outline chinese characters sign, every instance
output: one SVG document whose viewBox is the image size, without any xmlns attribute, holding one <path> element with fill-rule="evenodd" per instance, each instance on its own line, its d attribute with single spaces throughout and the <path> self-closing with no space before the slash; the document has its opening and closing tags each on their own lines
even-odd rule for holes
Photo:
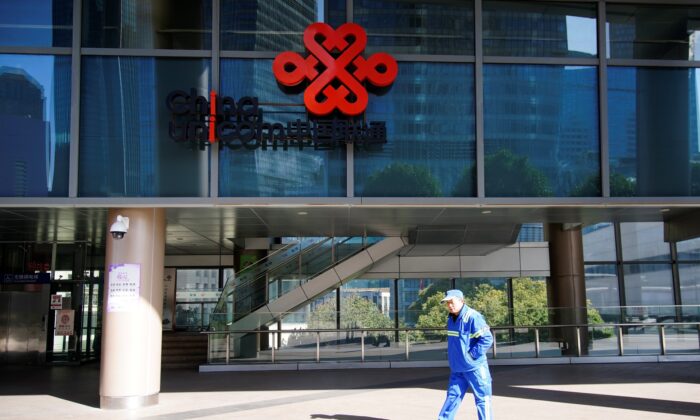
<svg viewBox="0 0 700 420">
<path fill-rule="evenodd" d="M 74 328 L 75 310 L 69 309 L 65 309 L 61 310 L 57 310 L 55 318 L 55 335 L 60 336 L 70 336 L 74 335 Z"/>
<path fill-rule="evenodd" d="M 367 84 L 379 88 L 388 88 L 398 76 L 398 65 L 394 58 L 385 53 L 375 53 L 366 59 L 361 55 L 365 49 L 367 37 L 365 31 L 358 24 L 343 24 L 336 30 L 324 23 L 313 23 L 304 31 L 304 43 L 309 53 L 305 58 L 294 52 L 288 51 L 280 53 L 273 62 L 273 74 L 281 86 L 304 88 L 304 102 L 307 117 L 285 122 L 266 121 L 257 97 L 243 96 L 238 99 L 219 95 L 212 89 L 207 98 L 195 89 L 189 91 L 175 90 L 169 93 L 166 99 L 166 105 L 171 114 L 169 137 L 176 142 L 186 142 L 201 150 L 218 142 L 220 148 L 255 150 L 280 150 L 312 148 L 316 150 L 327 150 L 351 144 L 355 147 L 381 145 L 387 142 L 387 130 L 385 121 L 366 121 L 363 116 L 368 104 Z"/>
<path fill-rule="evenodd" d="M 127 312 L 135 308 L 138 304 L 140 293 L 140 264 L 113 264 L 109 266 L 108 285 L 107 308 L 107 312 Z"/>
</svg>

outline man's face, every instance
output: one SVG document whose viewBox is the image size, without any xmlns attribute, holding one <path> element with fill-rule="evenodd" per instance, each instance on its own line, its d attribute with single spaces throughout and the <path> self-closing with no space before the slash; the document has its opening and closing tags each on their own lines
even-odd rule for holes
<svg viewBox="0 0 700 420">
<path fill-rule="evenodd" d="M 464 304 L 463 300 L 456 298 L 454 298 L 446 302 L 446 306 L 448 310 L 451 314 L 456 315 L 460 312 Z"/>
</svg>

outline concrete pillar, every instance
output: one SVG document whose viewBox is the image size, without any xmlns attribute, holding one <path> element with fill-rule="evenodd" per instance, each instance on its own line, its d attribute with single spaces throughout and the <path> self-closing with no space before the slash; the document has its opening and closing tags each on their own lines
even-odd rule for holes
<svg viewBox="0 0 700 420">
<path fill-rule="evenodd" d="M 102 340 L 100 382 L 100 407 L 108 409 L 133 408 L 157 404 L 160 387 L 163 291 L 164 250 L 166 218 L 164 209 L 144 208 L 113 209 L 108 212 L 107 227 Z M 114 239 L 108 229 L 116 220 L 118 214 L 129 218 L 129 229 L 122 239 Z"/>
<path fill-rule="evenodd" d="M 547 232 L 549 244 L 550 266 L 550 276 L 548 282 L 548 306 L 555 309 L 552 315 L 552 323 L 558 325 L 566 325 L 587 324 L 585 277 L 583 258 L 583 248 L 581 227 L 575 227 L 565 230 L 563 224 L 549 224 Z M 568 355 L 577 355 L 579 342 L 581 354 L 587 354 L 588 341 L 587 336 L 587 329 L 581 327 L 578 341 L 576 334 L 576 328 L 572 327 L 558 329 L 558 338 L 565 343 L 563 354 Z"/>
</svg>

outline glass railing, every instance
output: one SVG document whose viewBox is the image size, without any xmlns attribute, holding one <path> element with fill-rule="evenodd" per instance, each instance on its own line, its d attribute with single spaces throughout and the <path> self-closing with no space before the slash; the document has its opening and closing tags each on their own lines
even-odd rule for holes
<svg viewBox="0 0 700 420">
<path fill-rule="evenodd" d="M 208 331 L 209 345 L 208 364 L 251 363 L 317 362 L 416 361 L 446 361 L 446 336 L 444 328 L 386 328 L 378 329 L 360 328 L 356 329 L 305 329 Z M 508 326 L 493 328 L 494 342 L 486 356 L 490 359 L 529 359 L 567 357 L 700 355 L 700 322 L 666 324 L 608 324 L 597 326 L 584 325 Z M 242 357 L 234 352 L 234 339 L 242 336 L 249 336 L 257 345 L 253 356 Z M 563 328 L 570 328 L 575 332 L 578 342 L 587 344 L 574 350 L 562 346 L 562 342 L 558 340 L 556 331 Z M 641 335 L 633 329 L 642 326 L 650 330 Z M 600 336 L 601 329 L 608 330 Z"/>
<path fill-rule="evenodd" d="M 302 311 L 268 314 L 256 321 L 260 325 L 270 324 L 269 319 L 281 320 L 259 330 L 235 330 L 211 332 L 209 338 L 209 363 L 253 362 L 358 361 L 445 360 L 446 332 L 443 325 L 422 325 L 425 321 L 406 325 L 405 319 L 425 319 L 420 311 L 378 311 L 373 316 L 350 309 L 323 317 L 315 316 L 316 309 L 311 305 Z M 490 358 L 505 359 L 576 357 L 595 357 L 700 355 L 700 305 L 695 305 L 676 306 L 616 307 L 609 313 L 642 313 L 648 316 L 642 319 L 628 319 L 623 322 L 601 321 L 597 315 L 592 322 L 590 315 L 587 323 L 553 323 L 553 319 L 569 318 L 585 309 L 547 308 L 516 311 L 512 317 L 522 319 L 545 319 L 541 325 L 491 325 L 494 341 L 489 354 Z M 237 353 L 233 342 L 245 336 L 255 344 L 254 351 L 245 355 Z M 335 325 L 352 328 L 335 329 Z M 674 314 L 674 318 L 667 318 L 669 313 Z"/>
</svg>

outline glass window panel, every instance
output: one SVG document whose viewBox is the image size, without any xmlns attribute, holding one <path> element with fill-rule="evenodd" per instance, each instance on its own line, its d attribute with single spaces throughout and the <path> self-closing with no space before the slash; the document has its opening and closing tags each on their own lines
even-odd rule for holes
<svg viewBox="0 0 700 420">
<path fill-rule="evenodd" d="M 219 195 L 223 197 L 239 196 L 250 197 L 290 197 L 295 196 L 312 197 L 334 197 L 346 195 L 346 150 L 343 146 L 330 150 L 315 150 L 311 148 L 282 150 L 260 149 L 250 150 L 243 148 L 234 150 L 224 146 L 219 153 Z M 257 96 L 264 111 L 265 122 L 279 122 L 283 124 L 299 119 L 303 121 L 307 119 L 301 92 L 286 94 L 279 87 L 272 72 L 272 60 L 247 60 L 221 59 L 221 95 L 239 99 L 244 96 Z"/>
<path fill-rule="evenodd" d="M 593 225 L 585 226 L 582 231 L 583 244 L 584 250 L 584 261 L 616 261 L 614 224 L 610 223 L 599 223 Z"/>
<path fill-rule="evenodd" d="M 491 197 L 600 196 L 600 179 L 598 118 L 597 69 L 592 67 L 529 65 L 484 65 L 485 194 Z"/>
<path fill-rule="evenodd" d="M 393 328 L 393 296 L 393 279 L 355 279 L 342 285 L 340 289 L 341 296 L 340 315 L 341 328 Z"/>
<path fill-rule="evenodd" d="M 619 286 L 616 265 L 612 264 L 605 264 L 593 265 L 587 264 L 585 267 L 585 277 L 586 297 L 591 303 L 594 308 L 598 311 L 605 322 L 620 322 L 620 315 Z"/>
<path fill-rule="evenodd" d="M 483 1 L 483 43 L 484 55 L 501 56 L 562 57 L 597 57 L 597 12 L 595 4 L 564 4 L 556 2 L 490 1 Z"/>
<path fill-rule="evenodd" d="M 608 72 L 608 109 L 610 156 L 610 187 L 612 196 L 700 196 L 700 131 L 698 127 L 698 102 L 700 98 L 699 69 L 609 67 Z"/>
<path fill-rule="evenodd" d="M 547 300 L 547 287 L 545 278 L 535 277 L 512 278 L 513 296 L 513 315 L 514 325 L 522 325 L 526 326 L 537 325 L 549 325 L 549 318 Z"/>
<path fill-rule="evenodd" d="M 684 241 L 677 242 L 677 258 L 680 260 L 700 260 L 700 238 L 696 238 Z"/>
<path fill-rule="evenodd" d="M 337 327 L 337 305 L 336 290 L 332 290 L 326 294 L 315 299 L 303 307 L 282 317 L 281 325 L 283 330 L 298 329 L 333 329 Z M 286 337 L 289 337 L 289 333 L 283 333 L 282 338 L 283 343 L 287 342 Z M 310 343 L 315 343 L 315 337 L 311 336 L 306 336 L 310 341 Z"/>
<path fill-rule="evenodd" d="M 312 23 L 323 20 L 324 12 L 324 0 L 221 0 L 221 49 L 226 50 L 263 51 L 305 51 L 303 40 L 303 31 Z"/>
<path fill-rule="evenodd" d="M 620 223 L 621 234 L 622 254 L 624 261 L 649 261 L 670 260 L 670 248 L 669 243 L 664 242 L 663 222 L 641 222 L 639 223 Z"/>
<path fill-rule="evenodd" d="M 649 306 L 672 305 L 674 304 L 672 281 L 672 273 L 670 264 L 624 264 L 624 271 L 625 295 L 627 306 Z M 651 312 L 656 313 L 664 312 L 654 308 Z M 642 313 L 649 312 L 643 310 Z"/>
<path fill-rule="evenodd" d="M 336 28 L 347 21 L 346 4 L 346 0 L 326 0 L 326 2 L 328 9 L 326 12 L 326 17 L 325 21 L 334 28 Z"/>
<path fill-rule="evenodd" d="M 89 56 L 83 58 L 81 85 L 80 151 L 79 168 L 79 196 L 177 197 L 188 196 L 200 197 L 208 195 L 209 179 L 208 173 L 209 151 L 202 151 L 188 143 L 177 143 L 169 137 L 170 113 L 165 104 L 165 100 L 170 91 L 195 89 L 199 95 L 208 96 L 210 81 L 210 60 L 200 59 L 178 59 L 143 57 L 111 57 Z"/>
<path fill-rule="evenodd" d="M 399 279 L 397 295 L 398 299 L 398 307 L 399 325 L 411 327 L 427 324 L 427 327 L 433 327 L 435 322 L 434 317 L 425 317 L 421 323 L 420 315 L 429 315 L 430 306 L 424 309 L 424 305 L 430 297 L 437 293 L 444 292 L 450 289 L 451 282 L 450 279 Z M 446 320 L 447 313 L 445 312 L 444 324 Z"/>
<path fill-rule="evenodd" d="M 700 305 L 700 264 L 679 264 L 678 266 L 680 281 L 680 287 L 681 301 L 684 306 L 689 305 Z M 696 321 L 700 321 L 700 306 L 696 306 L 687 309 L 690 314 L 696 315 Z"/>
<path fill-rule="evenodd" d="M 412 1 L 392 0 L 355 0 L 353 4 L 353 21 L 365 28 L 368 36 L 367 52 L 382 51 L 392 53 L 417 54 L 474 55 L 474 8 L 473 1 L 453 0 Z"/>
<path fill-rule="evenodd" d="M 72 30 L 73 0 L 2 0 L 0 4 L 0 45 L 7 46 L 48 47 L 70 47 L 72 43 Z"/>
<path fill-rule="evenodd" d="M 19 197 L 25 196 L 42 197 L 66 197 L 68 192 L 69 153 L 70 145 L 70 115 L 71 57 L 67 56 L 0 54 L 0 128 L 0 180 L 0 196 Z"/>
<path fill-rule="evenodd" d="M 521 225 L 521 226 L 517 241 L 518 242 L 540 242 L 544 241 L 543 224 L 539 223 L 525 223 Z"/>
<path fill-rule="evenodd" d="M 403 62 L 399 64 L 399 73 L 389 92 L 382 96 L 371 97 L 365 117 L 369 121 L 386 121 L 387 133 L 387 143 L 379 150 L 358 149 L 355 153 L 355 196 L 376 197 L 475 196 L 475 126 L 473 65 L 463 64 Z"/>
<path fill-rule="evenodd" d="M 202 50 L 211 48 L 211 21 L 212 15 L 211 2 L 216 0 L 108 0 L 103 1 L 83 0 L 83 15 L 82 46 L 98 48 L 128 48 Z"/>
<path fill-rule="evenodd" d="M 694 7 L 667 5 L 636 5 L 608 4 L 606 9 L 607 29 L 607 43 L 608 58 L 633 59 L 700 60 L 700 45 L 698 37 L 700 36 L 700 7 Z"/>
<path fill-rule="evenodd" d="M 176 288 L 177 292 L 183 291 L 217 291 L 220 289 L 219 284 L 219 268 L 200 268 L 198 269 L 177 269 L 176 274 L 177 287 Z"/>
<path fill-rule="evenodd" d="M 463 292 L 467 305 L 482 313 L 487 323 L 492 327 L 502 325 L 511 325 L 512 321 L 510 317 L 508 306 L 507 278 L 459 278 L 455 280 L 455 287 Z"/>
</svg>

